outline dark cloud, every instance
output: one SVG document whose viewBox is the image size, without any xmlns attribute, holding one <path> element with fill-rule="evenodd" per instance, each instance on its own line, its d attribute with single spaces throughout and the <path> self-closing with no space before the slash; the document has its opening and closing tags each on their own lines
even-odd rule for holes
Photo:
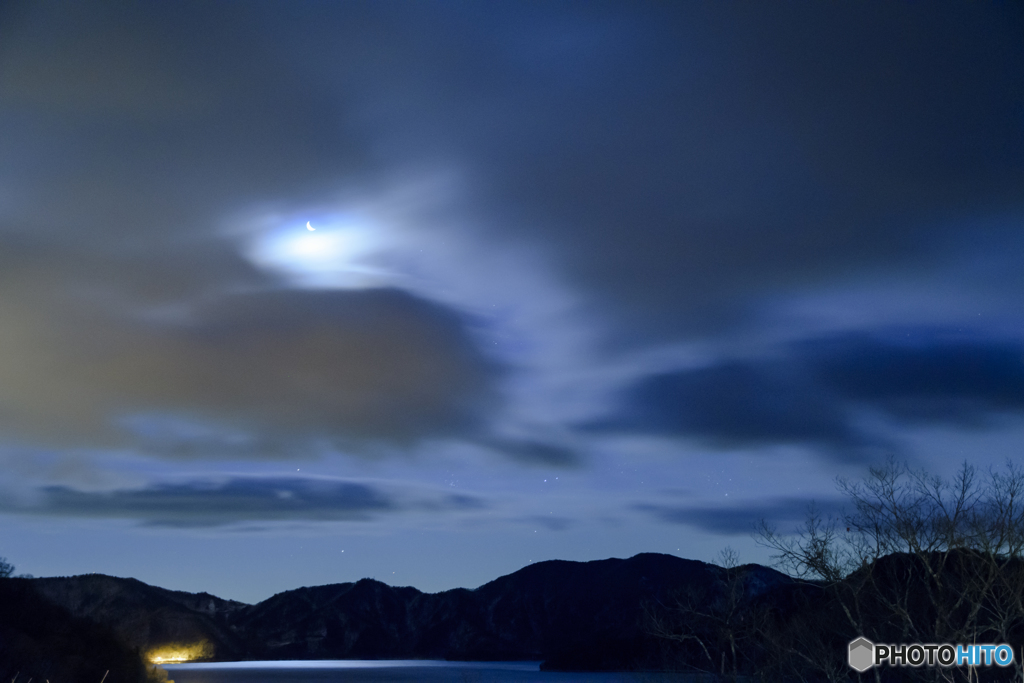
<svg viewBox="0 0 1024 683">
<path fill-rule="evenodd" d="M 151 526 L 174 527 L 211 527 L 257 522 L 278 522 L 369 521 L 380 515 L 412 510 L 437 512 L 479 510 L 487 506 L 479 498 L 464 494 L 427 497 L 417 502 L 368 484 L 334 480 L 291 477 L 277 478 L 237 477 L 224 480 L 201 480 L 182 483 L 160 483 L 137 489 L 125 489 L 103 492 L 83 491 L 63 486 L 50 486 L 41 490 L 38 502 L 32 505 L 7 505 L 7 511 L 40 515 L 128 519 Z"/>
<path fill-rule="evenodd" d="M 796 346 L 796 352 L 805 359 L 820 383 L 845 399 L 883 411 L 899 421 L 976 425 L 983 424 L 995 414 L 1024 412 L 1024 344 L 972 339 L 967 336 L 937 334 L 933 332 L 913 330 L 883 339 L 854 335 L 807 342 Z"/>
<path fill-rule="evenodd" d="M 663 522 L 690 526 L 708 532 L 726 535 L 752 534 L 762 520 L 777 528 L 783 533 L 789 533 L 802 525 L 812 507 L 826 520 L 830 517 L 841 520 L 844 510 L 844 502 L 840 500 L 813 501 L 803 498 L 779 498 L 757 503 L 734 504 L 729 506 L 693 506 L 644 503 L 632 505 L 633 509 L 650 515 Z"/>
<path fill-rule="evenodd" d="M 624 413 L 603 427 L 692 436 L 730 444 L 784 442 L 844 443 L 854 441 L 855 437 L 840 406 L 806 378 L 784 364 L 768 362 L 725 362 L 710 367 L 658 375 L 642 381 L 628 393 L 623 401 Z"/>
<path fill-rule="evenodd" d="M 485 445 L 514 460 L 527 465 L 531 465 L 563 468 L 580 466 L 583 461 L 581 454 L 575 449 L 569 448 L 558 444 L 536 440 L 498 439 L 484 440 Z"/>
<path fill-rule="evenodd" d="M 217 449 L 259 456 L 287 454 L 293 436 L 338 441 L 368 439 L 407 441 L 424 436 L 476 429 L 484 411 L 495 401 L 491 387 L 499 368 L 476 352 L 466 330 L 468 321 L 450 310 L 396 290 L 334 291 L 271 290 L 217 297 L 166 317 L 125 315 L 97 317 L 72 311 L 66 316 L 46 317 L 51 311 L 16 310 L 19 334 L 8 347 L 3 418 L 8 433 L 31 433 L 43 439 L 110 441 L 127 429 L 156 453 L 173 456 L 217 455 Z"/>
<path fill-rule="evenodd" d="M 305 521 L 368 520 L 378 514 L 395 511 L 400 507 L 394 498 L 372 486 L 359 483 L 292 478 L 271 479 L 251 478 L 235 478 L 224 481 L 199 481 L 177 484 L 157 484 L 143 489 L 90 492 L 55 486 L 44 488 L 40 505 L 25 511 L 40 514 L 79 517 L 119 518 L 135 520 L 154 526 L 183 527 L 207 527 L 254 521 Z"/>
<path fill-rule="evenodd" d="M 267 202 L 293 195 L 307 196 L 335 184 L 337 178 L 366 167 L 370 143 L 346 111 L 345 98 L 296 75 L 277 52 L 282 43 L 260 36 L 262 13 L 194 6 L 170 12 L 158 7 L 124 6 L 85 9 L 42 3 L 15 13 L 0 51 L 0 112 L 10 133 L 0 145 L 6 160 L 33 158 L 10 180 L 33 209 L 23 221 L 36 233 L 87 244 L 100 238 L 130 240 L 207 232 L 223 214 L 251 201 Z M 365 26 L 353 15 L 343 28 L 358 33 Z M 354 46 L 335 30 L 335 39 Z"/>
<path fill-rule="evenodd" d="M 706 367 L 661 374 L 640 381 L 623 395 L 620 412 L 596 428 L 659 433 L 700 438 L 721 446 L 800 443 L 839 447 L 849 456 L 850 449 L 885 447 L 886 435 L 866 433 L 858 423 L 859 411 L 879 413 L 897 424 L 932 423 L 960 427 L 986 425 L 992 418 L 1009 413 L 1024 414 L 1024 345 L 963 334 L 952 335 L 933 330 L 872 335 L 862 334 L 809 340 L 791 345 L 781 358 L 737 361 L 725 360 Z"/>
<path fill-rule="evenodd" d="M 752 302 L 775 293 L 869 270 L 920 265 L 948 246 L 953 217 L 961 212 L 1020 207 L 1024 177 L 1024 135 L 1018 120 L 1024 98 L 1024 16 L 1019 5 L 847 5 L 802 3 L 785 8 L 717 3 L 713 6 L 678 4 L 621 7 L 620 30 L 606 35 L 590 62 L 601 67 L 574 72 L 575 80 L 534 78 L 512 128 L 502 134 L 520 142 L 486 172 L 500 174 L 493 189 L 515 207 L 516 225 L 536 225 L 563 255 L 562 268 L 631 323 L 618 328 L 630 339 L 652 333 L 679 335 L 749 322 Z M 594 10 L 576 22 L 584 27 L 602 12 Z"/>
</svg>

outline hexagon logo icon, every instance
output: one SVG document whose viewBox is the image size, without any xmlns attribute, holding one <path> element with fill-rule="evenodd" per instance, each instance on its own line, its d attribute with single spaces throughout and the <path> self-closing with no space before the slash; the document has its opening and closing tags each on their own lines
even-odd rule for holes
<svg viewBox="0 0 1024 683">
<path fill-rule="evenodd" d="M 874 644 L 863 637 L 861 637 L 849 643 L 848 663 L 850 667 L 859 672 L 862 673 L 873 666 Z"/>
</svg>

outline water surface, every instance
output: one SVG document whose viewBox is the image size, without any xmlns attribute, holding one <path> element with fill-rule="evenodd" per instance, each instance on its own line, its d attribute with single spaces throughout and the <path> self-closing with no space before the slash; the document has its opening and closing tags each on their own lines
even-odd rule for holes
<svg viewBox="0 0 1024 683">
<path fill-rule="evenodd" d="M 538 662 L 454 662 L 431 660 L 344 660 L 340 661 L 305 661 L 202 663 L 168 664 L 162 666 L 176 683 L 381 683 L 385 682 L 458 683 L 699 683 L 701 677 L 682 674 L 540 672 Z"/>
</svg>

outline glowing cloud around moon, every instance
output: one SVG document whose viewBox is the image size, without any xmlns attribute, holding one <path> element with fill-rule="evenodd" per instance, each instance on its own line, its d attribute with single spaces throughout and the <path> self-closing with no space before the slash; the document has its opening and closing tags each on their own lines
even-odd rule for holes
<svg viewBox="0 0 1024 683">
<path fill-rule="evenodd" d="M 250 261 L 261 268 L 278 272 L 298 286 L 359 289 L 387 284 L 394 274 L 386 272 L 372 261 L 386 249 L 379 230 L 364 222 L 348 217 L 324 218 L 316 228 L 308 220 L 303 231 L 293 223 L 262 231 L 248 246 L 245 252 Z"/>
</svg>

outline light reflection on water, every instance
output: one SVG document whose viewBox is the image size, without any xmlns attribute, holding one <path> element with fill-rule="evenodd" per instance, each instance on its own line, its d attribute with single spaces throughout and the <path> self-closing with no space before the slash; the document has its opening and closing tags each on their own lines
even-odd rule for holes
<svg viewBox="0 0 1024 683">
<path fill-rule="evenodd" d="M 381 683 L 385 682 L 460 683 L 697 683 L 701 677 L 681 674 L 540 672 L 538 662 L 454 662 L 435 660 L 340 660 L 336 661 L 302 661 L 202 663 L 170 664 L 162 666 L 176 683 Z"/>
</svg>

